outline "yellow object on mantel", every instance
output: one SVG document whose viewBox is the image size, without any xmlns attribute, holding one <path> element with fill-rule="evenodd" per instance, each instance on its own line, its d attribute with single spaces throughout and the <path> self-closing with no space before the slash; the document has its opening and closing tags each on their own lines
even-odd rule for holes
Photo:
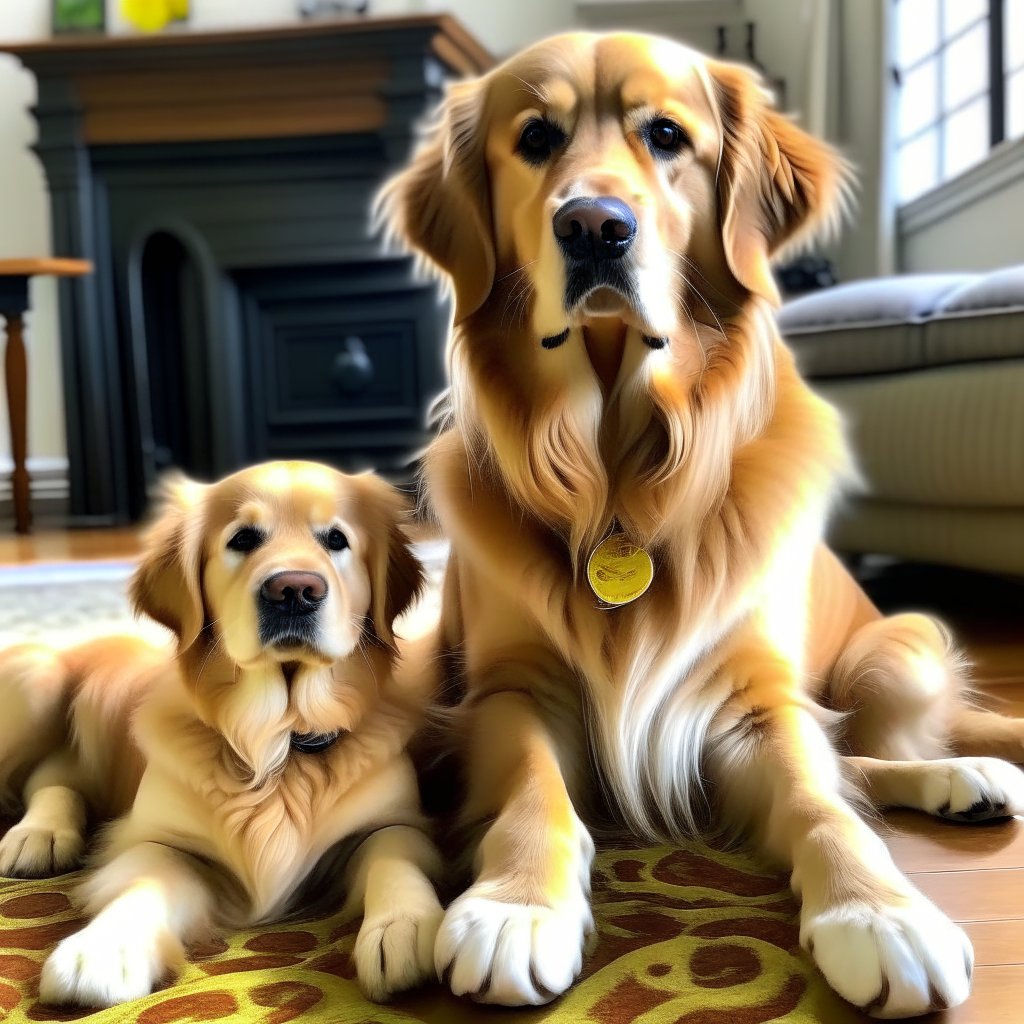
<svg viewBox="0 0 1024 1024">
<path fill-rule="evenodd" d="M 121 13 L 132 25 L 144 32 L 158 32 L 173 21 L 187 19 L 189 12 L 189 0 L 121 0 Z"/>
</svg>

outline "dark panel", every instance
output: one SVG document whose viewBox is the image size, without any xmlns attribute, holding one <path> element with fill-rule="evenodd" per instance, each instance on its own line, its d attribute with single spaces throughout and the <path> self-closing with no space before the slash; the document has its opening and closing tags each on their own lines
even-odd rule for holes
<svg viewBox="0 0 1024 1024">
<path fill-rule="evenodd" d="M 444 385 L 438 324 L 442 320 L 433 288 L 413 280 L 408 260 L 239 272 L 234 279 L 241 306 L 244 331 L 249 343 L 251 458 L 306 457 L 313 451 L 336 465 L 363 468 L 404 463 L 424 444 L 427 407 Z"/>
</svg>

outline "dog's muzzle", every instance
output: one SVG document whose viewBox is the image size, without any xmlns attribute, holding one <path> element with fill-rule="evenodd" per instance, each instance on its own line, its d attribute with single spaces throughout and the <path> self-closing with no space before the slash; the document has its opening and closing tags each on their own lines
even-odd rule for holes
<svg viewBox="0 0 1024 1024">
<path fill-rule="evenodd" d="M 623 260 L 632 247 L 638 230 L 637 220 L 628 205 L 616 197 L 603 196 L 572 199 L 561 206 L 553 217 L 553 230 L 566 264 L 566 284 L 565 307 L 568 312 L 576 309 L 592 293 L 601 288 L 609 288 L 631 301 L 633 289 L 628 270 Z"/>
<path fill-rule="evenodd" d="M 260 641 L 263 645 L 289 648 L 314 644 L 317 632 L 316 614 L 328 595 L 328 585 L 326 579 L 318 573 L 286 570 L 268 577 L 261 585 L 258 597 L 258 610 Z"/>
</svg>

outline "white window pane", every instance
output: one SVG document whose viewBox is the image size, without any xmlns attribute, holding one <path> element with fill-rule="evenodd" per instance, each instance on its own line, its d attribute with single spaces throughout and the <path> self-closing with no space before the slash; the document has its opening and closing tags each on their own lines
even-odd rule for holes
<svg viewBox="0 0 1024 1024">
<path fill-rule="evenodd" d="M 904 74 L 899 92 L 899 138 L 903 139 L 938 119 L 938 58 L 935 58 Z"/>
<path fill-rule="evenodd" d="M 968 105 L 948 118 L 945 125 L 943 177 L 948 178 L 952 177 L 984 157 L 990 149 L 989 104 L 987 96 Z"/>
<path fill-rule="evenodd" d="M 1006 115 L 1007 121 L 1006 134 L 1009 139 L 1024 135 L 1024 69 L 1009 77 L 1007 81 L 1007 106 Z"/>
<path fill-rule="evenodd" d="M 901 203 L 908 202 L 932 188 L 938 184 L 938 130 L 932 130 L 901 147 L 898 152 L 898 196 Z"/>
<path fill-rule="evenodd" d="M 897 62 L 899 67 L 906 67 L 927 54 L 936 50 L 939 44 L 939 0 L 899 0 L 897 7 Z"/>
<path fill-rule="evenodd" d="M 1004 0 L 1005 4 L 1004 25 L 1005 68 L 1014 71 L 1024 67 L 1024 0 Z"/>
<path fill-rule="evenodd" d="M 974 21 L 986 15 L 989 7 L 988 0 L 947 0 L 943 5 L 943 36 L 947 38 Z"/>
<path fill-rule="evenodd" d="M 974 95 L 988 90 L 988 22 L 979 25 L 948 46 L 943 55 L 943 106 L 948 110 Z"/>
</svg>

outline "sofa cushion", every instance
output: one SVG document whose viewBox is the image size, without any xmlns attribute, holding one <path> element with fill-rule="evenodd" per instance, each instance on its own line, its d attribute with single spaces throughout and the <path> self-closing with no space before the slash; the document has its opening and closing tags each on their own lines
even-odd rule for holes
<svg viewBox="0 0 1024 1024">
<path fill-rule="evenodd" d="M 1024 265 L 1010 267 L 969 282 L 945 295 L 924 329 L 924 358 L 929 365 L 938 365 L 1024 357 Z"/>
<path fill-rule="evenodd" d="M 823 290 L 788 303 L 779 313 L 778 321 L 783 334 L 794 351 L 804 374 L 809 377 L 839 377 L 913 369 L 925 364 L 924 339 L 919 325 L 951 294 L 980 279 L 978 275 L 950 274 L 927 274 L 858 281 Z"/>
<path fill-rule="evenodd" d="M 913 374 L 899 374 L 821 382 L 815 389 L 844 413 L 864 481 L 864 495 L 877 500 L 917 506 L 1024 509 L 1024 359 L 930 368 Z"/>
<path fill-rule="evenodd" d="M 855 499 L 841 505 L 830 524 L 829 543 L 838 550 L 855 553 L 879 553 L 916 561 L 958 566 L 967 569 L 1024 577 L 1024 510 L 972 508 L 918 505 L 910 509 L 904 504 Z"/>
</svg>

